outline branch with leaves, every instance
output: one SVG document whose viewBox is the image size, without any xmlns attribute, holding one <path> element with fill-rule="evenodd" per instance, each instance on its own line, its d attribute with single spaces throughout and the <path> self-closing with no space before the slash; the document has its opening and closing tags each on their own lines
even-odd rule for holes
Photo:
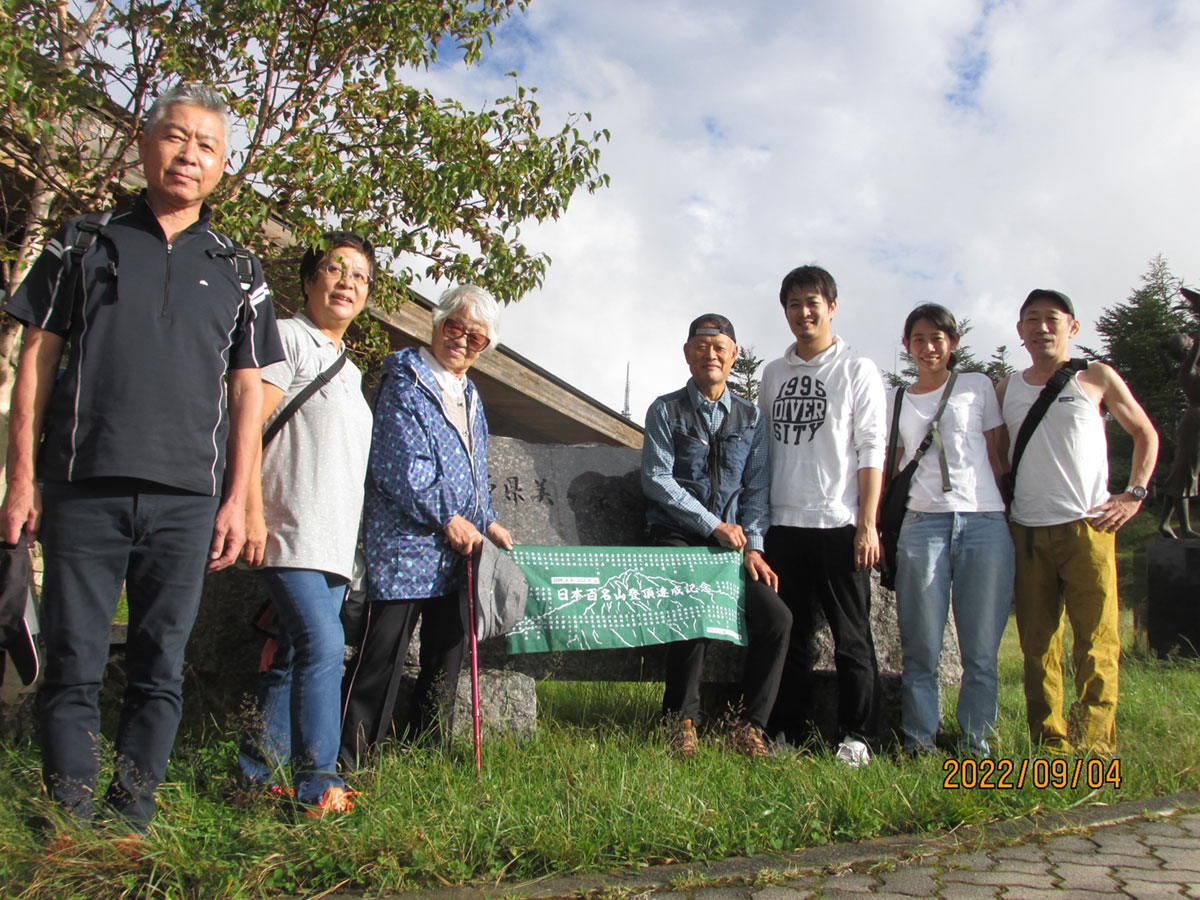
<svg viewBox="0 0 1200 900">
<path fill-rule="evenodd" d="M 520 224 L 560 217 L 579 190 L 593 191 L 609 183 L 599 168 L 600 147 L 610 136 L 583 111 L 545 129 L 533 88 L 521 85 L 513 72 L 513 90 L 477 111 L 408 84 L 405 72 L 435 64 L 448 46 L 466 66 L 480 61 L 498 25 L 527 6 L 526 0 L 199 0 L 187 3 L 128 0 L 122 4 L 52 0 L 0 0 L 0 51 L 8 61 L 0 119 L 8 162 L 19 174 L 19 200 L 4 210 L 11 250 L 2 258 L 7 289 L 19 283 L 30 256 L 66 214 L 118 205 L 137 181 L 135 127 L 160 91 L 182 81 L 211 84 L 228 99 L 236 126 L 229 166 L 213 202 L 221 230 L 267 257 L 273 252 L 263 226 L 280 217 L 299 243 L 308 244 L 332 227 L 356 231 L 373 243 L 392 276 L 377 296 L 384 306 L 398 302 L 414 277 L 481 283 L 508 302 L 540 285 L 550 260 L 521 242 Z"/>
</svg>

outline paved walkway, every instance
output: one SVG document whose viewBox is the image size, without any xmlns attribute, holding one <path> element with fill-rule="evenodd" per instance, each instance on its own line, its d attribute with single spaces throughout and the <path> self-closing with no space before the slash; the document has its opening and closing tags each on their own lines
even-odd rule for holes
<svg viewBox="0 0 1200 900">
<path fill-rule="evenodd" d="M 1200 793 L 1187 794 L 1055 814 L 943 835 L 916 836 L 818 848 L 781 859 L 768 857 L 724 861 L 707 866 L 662 866 L 627 875 L 580 877 L 489 889 L 429 890 L 406 895 L 423 900 L 443 898 L 588 898 L 592 900 L 801 900 L 805 898 L 1003 898 L 1121 898 L 1200 897 Z"/>
</svg>

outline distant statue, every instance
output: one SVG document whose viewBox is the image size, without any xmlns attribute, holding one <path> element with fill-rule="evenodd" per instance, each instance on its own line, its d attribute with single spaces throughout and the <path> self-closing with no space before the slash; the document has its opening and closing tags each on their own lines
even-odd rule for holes
<svg viewBox="0 0 1200 900">
<path fill-rule="evenodd" d="M 1163 508 L 1158 531 L 1167 538 L 1177 538 L 1170 522 L 1173 511 L 1179 522 L 1183 538 L 1200 538 L 1200 534 L 1193 530 L 1190 524 L 1189 497 L 1196 495 L 1200 473 L 1200 373 L 1195 369 L 1200 358 L 1200 331 L 1194 338 L 1180 333 L 1172 335 L 1158 343 L 1158 349 L 1161 354 L 1179 364 L 1179 383 L 1188 403 L 1188 408 L 1181 417 L 1176 429 L 1177 449 L 1173 467 L 1162 489 Z M 1194 312 L 1200 317 L 1200 292 L 1181 287 L 1181 293 L 1189 302 Z"/>
</svg>

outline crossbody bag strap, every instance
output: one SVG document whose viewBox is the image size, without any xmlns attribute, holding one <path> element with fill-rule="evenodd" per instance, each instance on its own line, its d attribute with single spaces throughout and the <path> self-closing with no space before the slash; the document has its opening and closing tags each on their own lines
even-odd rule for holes
<svg viewBox="0 0 1200 900">
<path fill-rule="evenodd" d="M 286 406 L 263 434 L 262 443 L 264 448 L 272 441 L 287 422 L 310 397 L 333 379 L 346 362 L 346 354 L 344 350 L 330 366 L 319 374 L 301 391 Z"/>
<path fill-rule="evenodd" d="M 1010 479 L 1014 485 L 1019 462 L 1033 433 L 1057 396 L 1076 373 L 1087 368 L 1088 360 L 1073 358 L 1064 363 L 1051 377 L 1029 409 L 1018 433 L 1013 452 L 1013 457 L 1009 472 Z"/>
<path fill-rule="evenodd" d="M 934 417 L 930 426 L 930 431 L 926 440 L 931 441 L 937 452 L 942 479 L 942 489 L 944 493 L 951 493 L 952 487 L 944 445 L 940 430 L 939 421 L 947 405 L 957 377 L 957 371 L 951 370 Z"/>
<path fill-rule="evenodd" d="M 888 484 L 892 479 L 897 460 L 896 453 L 898 446 L 898 439 L 899 425 L 902 401 L 905 391 L 904 386 L 898 386 L 896 390 L 891 428 L 885 460 L 884 487 L 885 492 Z"/>
<path fill-rule="evenodd" d="M 944 446 L 939 427 L 939 421 L 947 405 L 957 377 L 957 371 L 951 370 L 941 396 L 940 401 L 930 425 L 929 430 L 914 454 L 909 466 L 914 470 L 931 445 L 937 449 L 942 479 L 942 487 L 944 492 L 949 493 L 952 489 Z"/>
</svg>

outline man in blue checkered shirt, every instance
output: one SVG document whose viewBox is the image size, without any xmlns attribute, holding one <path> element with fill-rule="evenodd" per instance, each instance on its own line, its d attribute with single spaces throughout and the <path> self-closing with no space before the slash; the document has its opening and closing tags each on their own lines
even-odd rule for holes
<svg viewBox="0 0 1200 900">
<path fill-rule="evenodd" d="M 758 407 L 727 389 L 727 379 L 738 352 L 733 324 L 721 314 L 704 314 L 691 323 L 683 352 L 692 376 L 682 389 L 656 398 L 647 412 L 641 477 L 651 538 L 659 545 L 723 547 L 743 551 L 746 570 L 745 615 L 749 643 L 743 680 L 742 708 L 731 738 L 734 748 L 752 759 L 769 755 L 762 732 L 777 696 L 792 620 L 791 614 L 777 593 L 778 579 L 762 556 L 764 534 L 768 525 L 769 461 L 764 422 Z M 669 646 L 663 712 L 673 730 L 674 750 L 685 758 L 696 754 L 696 725 L 700 712 L 700 684 L 708 638 L 675 642 Z"/>
</svg>

